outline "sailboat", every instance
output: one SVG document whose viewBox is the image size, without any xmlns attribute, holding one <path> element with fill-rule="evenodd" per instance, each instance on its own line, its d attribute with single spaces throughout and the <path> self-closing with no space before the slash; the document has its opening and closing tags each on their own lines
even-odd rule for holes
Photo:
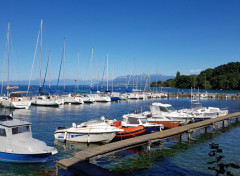
<svg viewBox="0 0 240 176">
<path fill-rule="evenodd" d="M 91 94 L 91 95 L 95 100 L 97 102 L 110 102 L 111 100 L 110 96 L 107 94 L 102 93 L 99 91 L 98 90 L 96 94 Z M 107 73 L 107 88 L 106 92 L 108 93 L 109 92 L 108 87 L 108 70 Z M 108 53 L 107 55 L 107 66 L 108 64 Z"/>
<path fill-rule="evenodd" d="M 29 93 L 26 91 L 18 91 L 9 93 L 10 90 L 12 90 L 12 91 L 19 88 L 18 86 L 10 87 L 9 84 L 9 47 L 10 29 L 10 23 L 8 23 L 7 43 L 7 47 L 5 55 L 5 60 L 7 55 L 8 61 L 8 73 L 7 88 L 7 97 L 3 97 L 1 103 L 3 107 L 12 108 L 25 109 L 29 109 L 31 102 L 27 97 L 23 96 L 24 93 Z M 3 89 L 3 86 L 2 87 Z"/>
<path fill-rule="evenodd" d="M 64 103 L 67 104 L 82 104 L 84 103 L 83 99 L 79 96 L 75 95 L 77 94 L 72 94 L 70 93 L 66 95 L 63 95 L 62 98 L 64 99 Z M 64 75 L 64 92 L 66 91 L 65 88 L 65 39 L 64 41 L 63 56 L 64 72 L 63 71 Z M 60 77 L 60 74 L 59 75 Z"/>
<path fill-rule="evenodd" d="M 34 97 L 33 96 L 31 102 L 33 105 L 48 106 L 58 106 L 62 104 L 63 104 L 63 100 L 58 98 L 58 96 L 54 95 L 46 94 L 43 92 L 43 88 L 41 84 L 41 80 L 42 64 L 41 66 L 42 60 L 42 30 L 43 20 L 41 20 L 41 25 L 40 25 L 41 30 L 40 34 L 41 32 L 40 49 L 40 71 L 39 88 L 39 95 Z"/>
</svg>

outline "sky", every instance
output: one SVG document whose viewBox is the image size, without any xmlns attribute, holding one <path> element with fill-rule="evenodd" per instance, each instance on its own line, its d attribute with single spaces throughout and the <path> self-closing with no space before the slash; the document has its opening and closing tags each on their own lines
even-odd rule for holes
<svg viewBox="0 0 240 176">
<path fill-rule="evenodd" d="M 6 51 L 6 42 L 8 27 L 10 21 L 10 50 L 9 54 L 10 64 L 10 80 L 28 80 L 30 76 L 38 34 L 40 29 L 40 21 L 43 20 L 42 46 L 42 79 L 45 73 L 49 54 L 50 61 L 47 74 L 49 79 L 57 79 L 63 52 L 63 44 L 65 38 L 65 67 L 62 66 L 61 78 L 63 78 L 63 69 L 65 79 L 78 79 L 78 70 L 81 79 L 101 78 L 106 64 L 106 58 L 107 52 L 109 57 L 108 67 L 109 78 L 129 74 L 133 75 L 147 73 L 174 76 L 178 70 L 183 75 L 196 74 L 203 70 L 232 62 L 238 62 L 240 53 L 240 1 L 236 0 L 4 0 L 0 4 L 0 68 L 1 78 L 6 76 L 7 66 L 4 62 Z M 39 79 L 40 46 L 38 45 L 31 79 Z M 91 48 L 93 48 L 93 60 L 91 73 Z M 80 55 L 78 65 L 78 51 Z"/>
</svg>

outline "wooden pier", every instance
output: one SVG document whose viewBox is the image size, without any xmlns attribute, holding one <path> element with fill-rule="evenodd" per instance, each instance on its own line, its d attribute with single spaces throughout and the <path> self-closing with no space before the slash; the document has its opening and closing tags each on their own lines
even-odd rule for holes
<svg viewBox="0 0 240 176">
<path fill-rule="evenodd" d="M 235 117 L 236 121 L 237 121 L 240 116 L 240 111 L 235 113 L 220 117 L 194 123 L 170 129 L 155 133 L 145 135 L 119 141 L 84 150 L 76 153 L 74 157 L 68 159 L 64 159 L 56 162 L 56 169 L 61 168 L 65 169 L 73 173 L 79 173 L 81 172 L 81 168 L 76 166 L 78 165 L 82 162 L 89 162 L 90 159 L 100 158 L 105 155 L 117 152 L 134 147 L 145 144 L 148 144 L 148 148 L 150 149 L 152 143 L 177 135 L 188 134 L 188 138 L 190 141 L 192 131 L 196 129 L 203 128 L 205 128 L 205 132 L 207 131 L 207 127 L 212 126 L 214 131 L 216 123 L 222 122 L 222 124 L 223 128 L 228 120 L 230 124 Z M 102 175 L 106 175 L 107 170 L 104 170 Z M 101 175 L 102 168 L 101 167 L 99 174 Z"/>
</svg>

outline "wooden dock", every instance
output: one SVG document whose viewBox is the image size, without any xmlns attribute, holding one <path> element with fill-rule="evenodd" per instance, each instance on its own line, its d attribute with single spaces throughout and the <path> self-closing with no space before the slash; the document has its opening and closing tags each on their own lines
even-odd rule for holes
<svg viewBox="0 0 240 176">
<path fill-rule="evenodd" d="M 236 112 L 238 113 L 235 113 L 220 117 L 194 123 L 170 129 L 155 133 L 145 135 L 119 141 L 99 146 L 92 148 L 87 149 L 76 153 L 74 157 L 68 159 L 64 159 L 56 162 L 56 165 L 57 171 L 59 167 L 70 171 L 71 172 L 78 172 L 74 166 L 81 162 L 88 161 L 91 159 L 96 158 L 100 158 L 101 156 L 117 152 L 137 146 L 145 144 L 148 144 L 149 146 L 153 143 L 173 136 L 188 133 L 188 137 L 190 140 L 190 136 L 193 130 L 200 128 L 204 128 L 204 126 L 206 131 L 208 126 L 213 126 L 213 129 L 215 129 L 215 124 L 222 121 L 223 125 L 224 126 L 228 120 L 231 124 L 232 119 L 236 118 L 236 122 L 240 116 L 240 112 Z"/>
</svg>

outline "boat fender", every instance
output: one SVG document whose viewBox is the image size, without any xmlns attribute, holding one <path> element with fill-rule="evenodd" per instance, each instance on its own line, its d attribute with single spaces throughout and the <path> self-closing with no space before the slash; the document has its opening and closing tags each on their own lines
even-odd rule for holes
<svg viewBox="0 0 240 176">
<path fill-rule="evenodd" d="M 74 128 L 78 127 L 76 125 L 76 123 L 72 123 L 72 127 Z"/>
</svg>

